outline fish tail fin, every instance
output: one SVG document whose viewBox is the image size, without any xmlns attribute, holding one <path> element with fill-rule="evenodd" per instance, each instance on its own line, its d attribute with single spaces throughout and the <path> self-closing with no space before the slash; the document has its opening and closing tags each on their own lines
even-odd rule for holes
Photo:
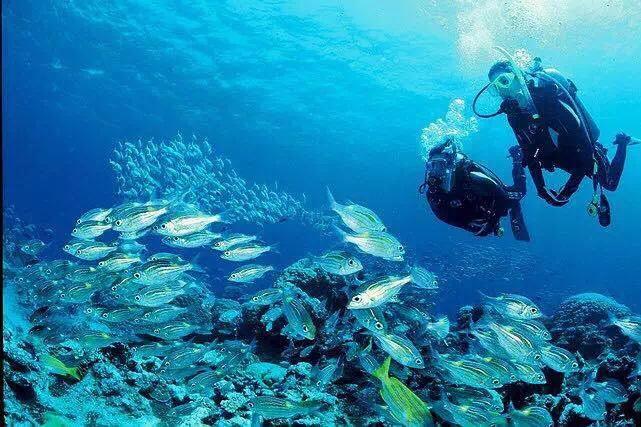
<svg viewBox="0 0 641 427">
<path fill-rule="evenodd" d="M 489 328 L 492 321 L 492 319 L 490 315 L 486 313 L 484 313 L 475 323 L 474 321 L 471 328 L 472 330 L 476 329 Z"/>
<path fill-rule="evenodd" d="M 212 222 L 220 222 L 225 224 L 229 224 L 233 222 L 233 218 L 232 213 L 229 209 L 218 214 L 212 216 Z"/>
<path fill-rule="evenodd" d="M 333 211 L 338 205 L 338 204 L 333 196 L 333 195 L 329 187 L 326 187 L 326 190 L 330 206 L 330 207 Z"/>
<path fill-rule="evenodd" d="M 279 248 L 280 246 L 280 244 L 279 243 L 276 243 L 269 245 L 270 251 L 275 253 L 279 254 L 281 253 Z"/>
<path fill-rule="evenodd" d="M 380 367 L 373 371 L 372 375 L 381 380 L 381 381 L 385 381 L 389 376 L 389 370 L 391 362 L 391 358 L 392 357 L 388 356 Z"/>
<path fill-rule="evenodd" d="M 78 380 L 79 382 L 82 378 L 82 373 L 80 369 L 81 368 L 75 367 L 73 368 L 67 368 L 67 370 L 66 371 L 68 375 Z"/>
<path fill-rule="evenodd" d="M 477 291 L 483 299 L 487 299 L 490 300 L 494 298 L 492 297 L 491 297 L 482 292 L 482 291 L 479 290 Z"/>
<path fill-rule="evenodd" d="M 347 241 L 348 233 L 346 232 L 338 226 L 334 225 L 334 230 L 344 243 L 345 242 Z"/>
<path fill-rule="evenodd" d="M 200 256 L 201 254 L 199 253 L 192 258 L 190 262 L 191 271 L 201 273 L 207 273 L 204 269 L 199 263 Z"/>
</svg>

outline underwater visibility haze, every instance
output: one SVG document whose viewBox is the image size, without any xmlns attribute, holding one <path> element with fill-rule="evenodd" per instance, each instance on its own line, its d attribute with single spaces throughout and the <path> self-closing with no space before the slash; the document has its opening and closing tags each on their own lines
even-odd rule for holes
<svg viewBox="0 0 641 427">
<path fill-rule="evenodd" d="M 641 425 L 641 193 L 641 78 L 641 4 L 636 1 L 466 0 L 444 1 L 301 1 L 2 0 L 3 331 L 3 417 L 8 426 L 184 426 L 333 425 L 472 426 Z"/>
</svg>

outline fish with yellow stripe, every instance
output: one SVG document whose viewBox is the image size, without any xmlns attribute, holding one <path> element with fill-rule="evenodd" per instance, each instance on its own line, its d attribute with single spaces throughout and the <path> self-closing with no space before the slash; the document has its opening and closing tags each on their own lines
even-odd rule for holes
<svg viewBox="0 0 641 427">
<path fill-rule="evenodd" d="M 394 377 L 389 377 L 389 370 L 392 358 L 388 356 L 382 365 L 371 374 L 381 381 L 381 387 L 380 394 L 382 398 L 388 406 L 390 412 L 394 419 L 400 424 L 407 427 L 422 427 L 435 425 L 428 405 L 424 402 L 409 388 L 401 381 Z"/>
</svg>

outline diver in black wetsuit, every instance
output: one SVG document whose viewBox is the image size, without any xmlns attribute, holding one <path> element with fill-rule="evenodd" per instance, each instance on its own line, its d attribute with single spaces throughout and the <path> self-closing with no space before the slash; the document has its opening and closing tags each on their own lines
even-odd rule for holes
<svg viewBox="0 0 641 427">
<path fill-rule="evenodd" d="M 450 140 L 430 150 L 426 166 L 425 182 L 419 187 L 419 192 L 425 192 L 428 203 L 436 216 L 441 220 L 449 224 L 469 231 L 478 236 L 503 235 L 503 230 L 500 225 L 501 218 L 510 215 L 510 221 L 513 233 L 517 240 L 530 241 L 529 234 L 525 226 L 519 202 L 526 194 L 525 174 L 522 164 L 521 151 L 517 145 L 509 150 L 513 161 L 513 186 L 505 186 L 496 175 L 485 167 L 471 160 L 461 153 Z"/>
<path fill-rule="evenodd" d="M 481 117 L 491 117 L 505 112 L 524 155 L 523 165 L 528 167 L 539 196 L 552 206 L 561 206 L 567 203 L 571 195 L 575 193 L 584 177 L 593 179 L 594 196 L 587 209 L 592 216 L 598 214 L 600 225 L 607 226 L 611 221 L 609 204 L 602 189 L 613 191 L 617 188 L 624 166 L 627 146 L 639 142 L 622 133 L 617 135 L 613 143 L 618 146 L 613 161 L 608 161 L 606 148 L 598 142 L 600 132 L 594 121 L 577 95 L 577 87 L 553 68 L 542 69 L 539 58 L 535 58 L 535 66 L 527 73 L 516 66 L 511 59 L 494 63 L 488 74 L 490 82 L 477 96 L 474 103 L 475 113 Z M 484 115 L 477 112 L 475 105 L 480 94 L 489 87 L 504 100 L 495 114 Z M 557 193 L 546 186 L 542 170 L 554 171 L 556 167 L 570 173 L 570 178 Z"/>
</svg>

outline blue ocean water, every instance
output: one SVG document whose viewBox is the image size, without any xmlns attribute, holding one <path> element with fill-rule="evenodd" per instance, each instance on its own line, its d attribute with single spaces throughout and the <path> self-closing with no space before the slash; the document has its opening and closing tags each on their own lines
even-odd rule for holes
<svg viewBox="0 0 641 427">
<path fill-rule="evenodd" d="M 401 5 L 365 2 L 286 1 L 164 2 L 133 1 L 107 5 L 102 2 L 46 1 L 3 2 L 3 152 L 4 204 L 14 204 L 21 217 L 56 230 L 57 243 L 81 211 L 116 203 L 113 174 L 108 162 L 116 140 L 171 137 L 179 131 L 208 137 L 243 175 L 258 183 L 274 183 L 294 194 L 305 194 L 314 209 L 328 209 L 324 188 L 329 185 L 340 199 L 349 199 L 373 208 L 417 256 L 433 266 L 451 285 L 441 304 L 454 307 L 475 296 L 474 290 L 528 290 L 551 304 L 579 290 L 599 291 L 639 305 L 641 193 L 635 188 L 641 177 L 639 149 L 630 149 L 620 189 L 609 197 L 613 206 L 613 226 L 603 230 L 584 212 L 592 190 L 587 182 L 567 207 L 552 209 L 531 193 L 524 202 L 525 217 L 534 240 L 528 244 L 516 243 L 511 237 L 478 239 L 436 221 L 416 189 L 422 181 L 423 164 L 419 156 L 421 128 L 445 114 L 451 98 L 461 98 L 469 103 L 485 81 L 486 70 L 495 58 L 494 45 L 527 50 L 572 78 L 602 131 L 606 147 L 617 131 L 641 135 L 638 68 L 639 5 L 635 2 L 611 2 L 584 8 L 579 1 L 560 6 L 545 2 L 526 2 L 520 6 L 507 6 L 499 2 L 405 2 Z M 509 181 L 509 166 L 504 153 L 515 140 L 503 117 L 480 121 L 480 130 L 465 143 L 467 153 Z M 329 238 L 294 224 L 277 224 L 267 229 L 281 244 L 284 262 L 317 250 Z M 474 251 L 492 251 L 482 266 L 460 265 L 475 263 Z M 480 276 L 469 275 L 468 269 L 480 269 Z"/>
<path fill-rule="evenodd" d="M 625 303 L 633 312 L 641 312 L 641 146 L 630 146 L 621 185 L 609 195 L 613 216 L 612 226 L 603 228 L 585 212 L 593 190 L 587 179 L 568 205 L 555 209 L 536 196 L 528 175 L 528 195 L 522 203 L 532 242 L 517 242 L 511 236 L 479 238 L 436 220 L 417 188 L 424 180 L 420 137 L 423 128 L 445 115 L 452 99 L 464 99 L 469 117 L 471 100 L 487 81 L 487 70 L 498 57 L 492 47 L 500 45 L 512 52 L 521 49 L 563 72 L 577 84 L 580 96 L 601 128 L 601 142 L 613 153 L 612 140 L 618 131 L 641 137 L 639 60 L 641 53 L 641 4 L 636 1 L 571 2 L 482 0 L 381 2 L 312 0 L 156 1 L 2 0 L 3 209 L 12 206 L 20 219 L 54 231 L 43 254 L 58 258 L 78 216 L 92 208 L 113 206 L 123 201 L 110 161 L 118 141 L 167 140 L 179 134 L 209 139 L 216 153 L 230 159 L 239 175 L 253 183 L 274 185 L 305 203 L 306 210 L 331 215 L 325 189 L 329 187 L 339 201 L 350 200 L 373 209 L 407 249 L 408 259 L 436 272 L 442 289 L 434 298 L 436 313 L 454 315 L 462 305 L 477 304 L 482 293 L 512 292 L 527 295 L 548 313 L 571 294 L 598 292 Z M 268 254 L 268 261 L 281 269 L 303 257 L 341 246 L 337 235 L 292 218 L 276 223 L 242 225 L 244 232 L 260 233 L 265 241 L 279 243 L 278 253 Z M 505 153 L 516 142 L 504 116 L 478 122 L 478 130 L 463 141 L 466 153 L 510 182 L 510 163 Z M 215 291 L 234 267 L 208 252 L 198 261 L 220 277 L 210 284 Z M 558 188 L 565 180 L 562 171 L 549 178 Z"/>
</svg>

